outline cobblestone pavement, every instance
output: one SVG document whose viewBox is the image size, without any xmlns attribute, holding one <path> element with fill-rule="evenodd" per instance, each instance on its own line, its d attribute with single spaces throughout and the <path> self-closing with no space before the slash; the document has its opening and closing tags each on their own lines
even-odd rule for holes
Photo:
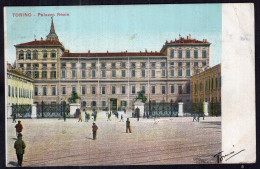
<svg viewBox="0 0 260 169">
<path fill-rule="evenodd" d="M 150 119 L 140 118 L 139 122 L 135 119 L 130 118 L 132 129 L 132 133 L 126 133 L 125 122 L 119 122 L 120 119 L 112 118 L 112 121 L 108 121 L 104 118 L 99 118 L 96 123 L 99 128 L 97 135 L 97 140 L 92 140 L 92 124 L 93 120 L 89 122 L 78 122 L 77 119 L 69 119 L 65 122 L 61 119 L 23 119 L 21 120 L 24 127 L 23 138 L 27 146 L 25 152 L 23 166 L 76 166 L 117 165 L 150 165 L 175 164 L 217 163 L 217 159 L 213 155 L 221 151 L 221 117 L 207 117 L 199 122 L 192 122 L 192 117 L 183 117 L 168 118 Z M 11 167 L 17 164 L 16 154 L 13 146 L 16 139 L 15 126 L 11 119 L 7 119 L 6 147 L 6 164 Z"/>
</svg>

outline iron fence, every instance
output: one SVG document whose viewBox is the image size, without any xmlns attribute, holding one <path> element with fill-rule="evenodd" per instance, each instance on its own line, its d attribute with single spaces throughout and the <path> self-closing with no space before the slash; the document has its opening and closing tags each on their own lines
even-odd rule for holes
<svg viewBox="0 0 260 169">
<path fill-rule="evenodd" d="M 28 104 L 19 105 L 17 104 L 13 104 L 12 107 L 12 116 L 16 115 L 16 118 L 31 118 L 32 110 L 32 105 Z"/>
<path fill-rule="evenodd" d="M 62 103 L 64 104 L 45 104 L 43 101 L 42 103 L 37 105 L 37 118 L 63 118 L 65 114 L 66 117 L 68 117 L 70 108 L 68 104 Z"/>
<path fill-rule="evenodd" d="M 148 102 L 150 103 L 146 103 L 144 107 L 144 117 L 150 118 L 153 117 L 178 117 L 178 108 L 175 104 L 171 102 L 169 103 L 165 102 L 159 103 L 154 103 Z"/>
</svg>

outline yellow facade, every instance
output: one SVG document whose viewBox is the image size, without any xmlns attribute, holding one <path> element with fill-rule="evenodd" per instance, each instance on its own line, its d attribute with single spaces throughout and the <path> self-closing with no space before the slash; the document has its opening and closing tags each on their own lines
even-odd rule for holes
<svg viewBox="0 0 260 169">
<path fill-rule="evenodd" d="M 7 79 L 8 87 L 7 85 L 8 94 L 7 92 L 8 100 L 7 105 L 18 104 L 33 104 L 34 87 L 33 86 L 33 79 L 29 77 L 25 74 L 15 69 L 12 68 L 7 70 Z M 9 65 L 8 65 L 9 67 L 11 66 Z"/>
<path fill-rule="evenodd" d="M 191 98 L 193 103 L 204 102 L 221 103 L 221 64 L 219 64 L 207 70 L 206 70 L 191 77 Z"/>
</svg>

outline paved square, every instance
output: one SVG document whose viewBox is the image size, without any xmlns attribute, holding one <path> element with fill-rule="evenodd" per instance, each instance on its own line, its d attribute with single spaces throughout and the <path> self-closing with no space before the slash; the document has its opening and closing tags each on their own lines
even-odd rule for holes
<svg viewBox="0 0 260 169">
<path fill-rule="evenodd" d="M 23 166 L 85 166 L 108 165 L 149 165 L 172 164 L 217 163 L 217 159 L 212 157 L 221 150 L 221 117 L 207 117 L 199 122 L 192 122 L 192 117 L 172 117 L 155 119 L 146 119 L 140 118 L 139 122 L 135 119 L 130 118 L 132 129 L 132 133 L 125 133 L 125 121 L 121 122 L 113 116 L 112 121 L 107 121 L 106 118 L 98 118 L 96 123 L 99 128 L 97 135 L 97 140 L 92 140 L 92 124 L 93 120 L 89 122 L 78 122 L 77 119 L 69 119 L 65 122 L 61 119 L 21 119 L 24 128 L 23 133 L 23 139 L 27 146 L 25 152 Z M 13 146 L 16 139 L 15 125 L 10 118 L 7 121 L 7 166 L 11 167 L 16 165 L 17 159 Z"/>
</svg>

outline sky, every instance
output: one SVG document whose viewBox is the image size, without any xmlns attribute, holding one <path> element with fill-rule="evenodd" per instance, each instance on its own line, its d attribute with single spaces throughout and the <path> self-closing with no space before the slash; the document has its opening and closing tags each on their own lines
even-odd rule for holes
<svg viewBox="0 0 260 169">
<path fill-rule="evenodd" d="M 221 4 L 170 4 L 166 5 L 137 5 L 83 6 L 59 6 L 37 7 L 6 7 L 5 26 L 6 34 L 5 38 L 6 46 L 6 51 L 5 56 L 8 62 L 12 63 L 15 61 L 16 53 L 14 45 L 32 41 L 36 39 L 46 38 L 50 30 L 51 22 L 51 16 L 42 16 L 38 14 L 56 14 L 53 18 L 56 32 L 64 47 L 72 52 L 88 52 L 89 49 L 92 52 L 122 52 L 120 51 L 136 52 L 148 50 L 149 51 L 160 51 L 166 40 L 171 41 L 179 38 L 179 35 L 186 38 L 190 33 L 192 37 L 199 40 L 206 39 L 211 43 L 211 61 L 210 66 L 213 66 L 221 62 L 222 39 L 222 8 Z M 31 16 L 16 17 L 17 13 L 24 13 L 31 14 Z M 69 14 L 69 16 L 57 16 L 57 13 Z"/>
</svg>

